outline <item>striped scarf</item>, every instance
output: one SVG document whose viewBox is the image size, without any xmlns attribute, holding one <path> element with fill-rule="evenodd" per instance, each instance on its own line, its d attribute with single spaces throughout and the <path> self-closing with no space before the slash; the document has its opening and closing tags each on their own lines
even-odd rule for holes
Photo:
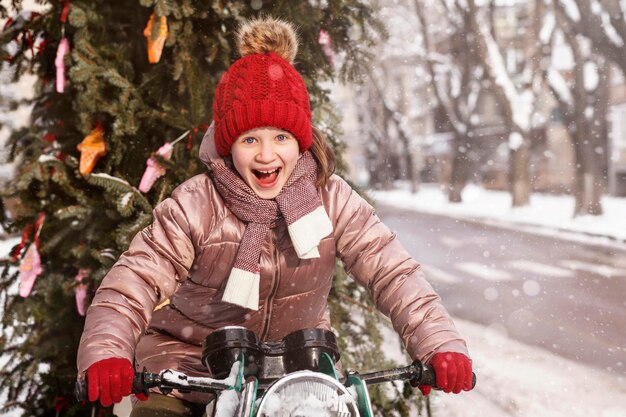
<svg viewBox="0 0 626 417">
<path fill-rule="evenodd" d="M 213 160 L 211 164 L 213 182 L 227 206 L 246 226 L 222 299 L 224 301 L 254 310 L 258 310 L 259 298 L 259 262 L 262 244 L 271 229 L 283 218 L 286 223 L 295 250 L 299 258 L 304 259 L 319 257 L 317 246 L 322 239 L 332 232 L 333 228 L 322 204 L 315 183 L 317 176 L 317 165 L 311 153 L 306 151 L 299 159 L 291 175 L 278 196 L 273 199 L 262 199 L 232 170 L 226 166 L 223 159 Z"/>
</svg>

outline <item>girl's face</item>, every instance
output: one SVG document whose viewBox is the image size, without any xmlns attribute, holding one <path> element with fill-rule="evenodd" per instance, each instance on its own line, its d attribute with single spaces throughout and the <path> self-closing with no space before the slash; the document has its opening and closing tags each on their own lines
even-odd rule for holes
<svg viewBox="0 0 626 417">
<path fill-rule="evenodd" d="M 238 137 L 231 148 L 231 154 L 234 166 L 247 185 L 262 199 L 271 199 L 277 197 L 293 171 L 299 157 L 299 143 L 293 135 L 284 130 L 268 127 L 249 130 Z"/>
</svg>

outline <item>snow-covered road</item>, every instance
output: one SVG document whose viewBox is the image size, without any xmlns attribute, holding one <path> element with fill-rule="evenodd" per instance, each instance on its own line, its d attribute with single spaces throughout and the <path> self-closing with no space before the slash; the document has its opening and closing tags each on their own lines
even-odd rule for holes
<svg viewBox="0 0 626 417">
<path fill-rule="evenodd" d="M 458 395 L 435 394 L 433 404 L 436 416 L 457 417 L 566 417 L 626 417 L 626 379 L 621 376 L 616 376 L 576 362 L 568 360 L 542 349 L 520 343 L 493 329 L 456 319 L 457 326 L 470 345 L 478 382 L 475 391 Z"/>
</svg>

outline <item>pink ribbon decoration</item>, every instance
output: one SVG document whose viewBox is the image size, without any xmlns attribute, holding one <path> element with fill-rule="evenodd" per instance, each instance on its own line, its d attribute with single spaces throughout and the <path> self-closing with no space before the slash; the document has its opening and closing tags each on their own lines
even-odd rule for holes
<svg viewBox="0 0 626 417">
<path fill-rule="evenodd" d="M 42 270 L 41 261 L 37 246 L 34 242 L 29 247 L 25 254 L 19 267 L 19 295 L 24 298 L 28 297 L 30 294 L 34 285 L 36 278 L 41 274 Z"/>
<path fill-rule="evenodd" d="M 81 317 L 86 315 L 85 301 L 87 294 L 88 284 L 82 282 L 84 279 L 89 277 L 91 270 L 87 268 L 80 268 L 75 278 L 75 284 L 74 288 L 76 305 L 78 312 Z"/>
<path fill-rule="evenodd" d="M 166 170 L 155 158 L 151 157 L 147 161 L 147 167 L 143 175 L 138 188 L 141 192 L 145 193 L 150 190 L 158 178 L 165 174 Z M 173 151 L 173 143 L 166 143 L 157 150 L 156 154 L 167 160 L 171 158 Z"/>
<path fill-rule="evenodd" d="M 332 67 L 335 68 L 336 53 L 334 49 L 332 44 L 332 40 L 329 34 L 325 30 L 321 29 L 319 35 L 318 42 L 322 47 L 322 49 Z"/>
<path fill-rule="evenodd" d="M 63 93 L 64 91 L 66 79 L 65 73 L 65 69 L 64 56 L 68 53 L 70 48 L 68 39 L 64 36 L 59 43 L 57 51 L 55 60 L 56 72 L 56 91 L 59 93 Z"/>
</svg>

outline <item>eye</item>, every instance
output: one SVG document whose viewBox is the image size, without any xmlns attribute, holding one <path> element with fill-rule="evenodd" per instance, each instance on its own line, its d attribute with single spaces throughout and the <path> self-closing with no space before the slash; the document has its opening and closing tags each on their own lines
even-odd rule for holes
<svg viewBox="0 0 626 417">
<path fill-rule="evenodd" d="M 253 144 L 255 142 L 255 138 L 253 137 L 247 137 L 243 139 L 243 142 L 247 144 Z"/>
<path fill-rule="evenodd" d="M 280 142 L 285 141 L 288 139 L 288 136 L 284 134 L 279 134 L 281 135 L 276 136 L 276 140 Z"/>
</svg>

